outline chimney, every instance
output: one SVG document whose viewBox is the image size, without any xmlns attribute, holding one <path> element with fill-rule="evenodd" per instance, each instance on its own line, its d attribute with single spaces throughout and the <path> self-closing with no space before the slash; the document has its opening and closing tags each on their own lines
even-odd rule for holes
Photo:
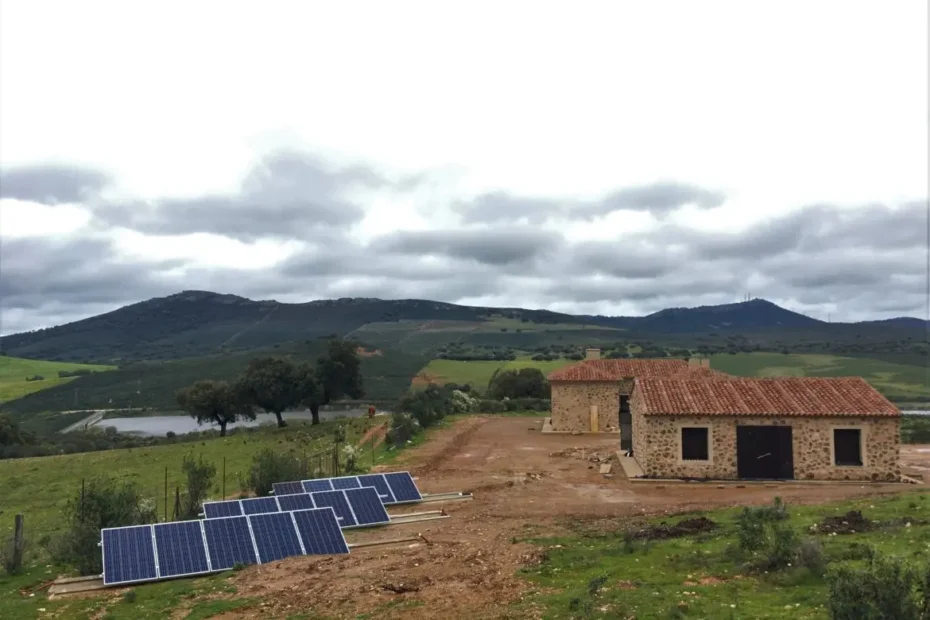
<svg viewBox="0 0 930 620">
<path fill-rule="evenodd" d="M 700 358 L 692 357 L 688 359 L 688 363 L 690 367 L 699 367 L 701 366 L 701 362 Z"/>
<path fill-rule="evenodd" d="M 600 359 L 600 348 L 586 348 L 586 360 L 596 360 Z"/>
<path fill-rule="evenodd" d="M 701 366 L 705 368 L 710 368 L 710 362 L 709 358 L 704 358 L 700 360 Z"/>
</svg>

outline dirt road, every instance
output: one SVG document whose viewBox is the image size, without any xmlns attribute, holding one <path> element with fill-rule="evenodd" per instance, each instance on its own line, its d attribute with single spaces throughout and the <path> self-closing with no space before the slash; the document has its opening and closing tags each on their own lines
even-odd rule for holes
<svg viewBox="0 0 930 620">
<path fill-rule="evenodd" d="M 718 487 L 714 484 L 683 484 L 630 483 L 619 471 L 608 479 L 598 473 L 598 461 L 616 451 L 616 437 L 542 435 L 540 418 L 506 418 L 480 417 L 465 419 L 437 432 L 431 442 L 403 454 L 389 469 L 411 471 L 423 492 L 467 491 L 474 493 L 474 501 L 449 503 L 443 506 L 452 518 L 367 531 L 347 531 L 349 543 L 422 534 L 432 544 L 358 549 L 348 556 L 323 558 L 300 558 L 248 569 L 233 577 L 240 595 L 262 599 L 261 605 L 223 618 L 282 617 L 308 612 L 340 619 L 366 613 L 377 618 L 503 618 L 506 606 L 524 595 L 529 585 L 515 576 L 520 567 L 536 561 L 538 549 L 515 539 L 563 532 L 569 520 L 610 523 L 639 516 L 672 513 L 698 509 L 770 502 L 777 495 L 791 503 L 812 503 L 859 496 L 901 492 L 902 485 L 808 485 L 774 484 Z M 930 472 L 930 447 L 908 447 L 901 455 L 912 472 L 924 467 Z M 422 505 L 390 513 L 423 511 Z"/>
</svg>

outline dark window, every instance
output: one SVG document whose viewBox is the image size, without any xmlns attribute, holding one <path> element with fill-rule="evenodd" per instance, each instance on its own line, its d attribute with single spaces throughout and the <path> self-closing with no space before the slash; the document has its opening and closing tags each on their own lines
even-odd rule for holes
<svg viewBox="0 0 930 620">
<path fill-rule="evenodd" d="M 682 460 L 700 460 L 705 461 L 709 459 L 708 430 L 706 427 L 685 427 L 681 429 L 682 449 Z"/>
<path fill-rule="evenodd" d="M 861 441 L 861 430 L 857 429 L 834 429 L 834 451 L 835 465 L 840 466 L 862 466 Z"/>
</svg>

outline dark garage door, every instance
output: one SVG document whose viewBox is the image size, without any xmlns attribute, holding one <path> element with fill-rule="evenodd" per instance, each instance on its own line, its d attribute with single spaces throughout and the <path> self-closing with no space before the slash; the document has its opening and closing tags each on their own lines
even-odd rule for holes
<svg viewBox="0 0 930 620">
<path fill-rule="evenodd" d="M 793 464 L 792 428 L 788 426 L 737 426 L 737 463 L 738 477 L 746 479 L 794 479 Z"/>
</svg>

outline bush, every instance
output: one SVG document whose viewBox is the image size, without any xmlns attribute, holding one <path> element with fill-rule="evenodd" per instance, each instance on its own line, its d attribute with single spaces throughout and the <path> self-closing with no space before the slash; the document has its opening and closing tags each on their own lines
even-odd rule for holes
<svg viewBox="0 0 930 620">
<path fill-rule="evenodd" d="M 90 481 L 85 490 L 83 499 L 80 491 L 69 500 L 64 510 L 65 532 L 51 543 L 52 558 L 60 564 L 74 566 L 83 576 L 102 573 L 101 554 L 98 545 L 101 539 L 100 529 L 142 524 L 155 522 L 154 504 L 144 499 L 136 486 L 131 483 L 120 483 L 110 478 L 98 478 Z"/>
<path fill-rule="evenodd" d="M 930 568 L 925 567 L 920 572 L 901 559 L 874 555 L 864 569 L 858 569 L 847 566 L 838 567 L 828 574 L 829 597 L 827 606 L 833 620 L 926 620 L 930 617 L 928 601 L 928 586 L 930 582 Z"/>
<path fill-rule="evenodd" d="M 359 464 L 359 450 L 357 447 L 347 444 L 342 447 L 342 454 L 344 466 L 344 474 L 355 474 L 360 473 L 362 469 Z"/>
<path fill-rule="evenodd" d="M 207 498 L 217 472 L 214 464 L 204 461 L 202 456 L 196 461 L 192 455 L 184 456 L 181 469 L 185 476 L 185 490 L 178 519 L 197 519 L 202 509 L 202 502 Z"/>
<path fill-rule="evenodd" d="M 402 398 L 395 407 L 395 412 L 410 413 L 423 429 L 433 426 L 447 415 L 455 412 L 455 406 L 453 398 L 453 391 L 432 384 L 422 391 L 408 393 Z"/>
<path fill-rule="evenodd" d="M 409 413 L 396 413 L 392 415 L 391 423 L 391 427 L 386 435 L 386 439 L 393 447 L 400 447 L 404 445 L 418 433 L 420 432 L 421 428 L 418 422 Z"/>
<path fill-rule="evenodd" d="M 273 492 L 273 483 L 300 480 L 308 478 L 308 470 L 306 464 L 293 456 L 288 454 L 280 454 L 273 449 L 267 448 L 257 454 L 253 459 L 249 472 L 249 477 L 244 486 L 253 491 L 256 496 L 265 496 Z"/>
</svg>

